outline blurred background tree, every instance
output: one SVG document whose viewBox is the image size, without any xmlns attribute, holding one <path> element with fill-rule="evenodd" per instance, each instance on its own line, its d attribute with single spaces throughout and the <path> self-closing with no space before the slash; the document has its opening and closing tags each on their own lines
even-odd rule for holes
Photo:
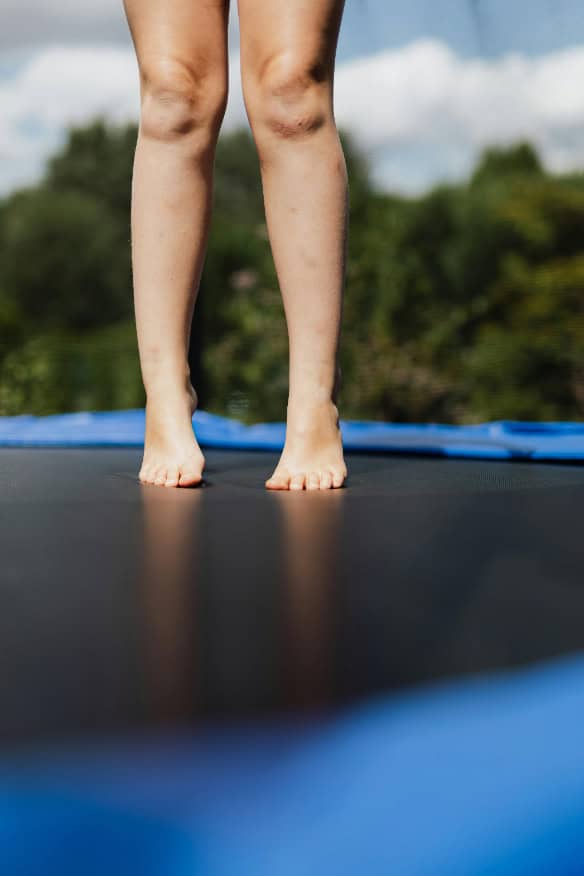
<svg viewBox="0 0 584 876">
<path fill-rule="evenodd" d="M 377 191 L 372 184 L 368 163 L 347 133 L 341 133 L 350 179 L 350 224 L 341 355 L 343 378 L 340 402 L 343 419 L 465 423 L 496 419 L 582 419 L 584 402 L 584 174 L 551 176 L 528 143 L 486 151 L 467 184 L 439 186 L 423 197 L 407 198 Z M 72 129 L 63 148 L 48 162 L 43 180 L 0 201 L 0 414 L 45 413 L 139 407 L 144 403 L 133 319 L 130 238 L 131 173 L 137 126 L 115 127 L 98 118 L 88 127 Z M 221 135 L 215 165 L 213 222 L 194 322 L 190 360 L 202 408 L 248 421 L 284 419 L 286 403 L 288 342 L 283 309 L 266 229 L 258 159 L 249 131 Z"/>
</svg>

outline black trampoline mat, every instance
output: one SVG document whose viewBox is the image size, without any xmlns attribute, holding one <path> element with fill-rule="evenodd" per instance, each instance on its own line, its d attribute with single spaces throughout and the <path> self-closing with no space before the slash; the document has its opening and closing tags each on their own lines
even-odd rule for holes
<svg viewBox="0 0 584 876">
<path fill-rule="evenodd" d="M 425 682 L 514 667 L 582 649 L 584 642 L 584 466 L 444 459 L 397 455 L 346 454 L 349 476 L 344 489 L 319 492 L 269 492 L 263 485 L 277 462 L 278 453 L 206 450 L 205 485 L 194 490 L 144 486 L 136 480 L 142 451 L 131 449 L 0 449 L 0 644 L 1 739 L 6 742 L 167 725 L 185 726 L 208 720 L 335 708 L 369 694 L 403 689 Z"/>
</svg>

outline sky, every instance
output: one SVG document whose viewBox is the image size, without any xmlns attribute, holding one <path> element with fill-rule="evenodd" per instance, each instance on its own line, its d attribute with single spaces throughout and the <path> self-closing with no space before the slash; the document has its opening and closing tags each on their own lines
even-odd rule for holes
<svg viewBox="0 0 584 876">
<path fill-rule="evenodd" d="M 349 129 L 370 159 L 375 182 L 384 189 L 416 196 L 442 181 L 466 179 L 485 145 L 508 145 L 522 138 L 533 142 L 549 170 L 561 172 L 584 168 L 584 0 L 406 0 L 346 0 L 337 56 L 335 84 L 335 114 L 338 125 Z M 65 141 L 68 124 L 84 124 L 100 114 L 115 122 L 138 121 L 139 99 L 137 66 L 121 0 L 2 0 L 2 28 L 0 32 L 0 196 L 41 177 L 47 157 Z M 230 0 L 230 91 L 224 131 L 247 124 L 240 86 L 236 0 Z"/>
</svg>

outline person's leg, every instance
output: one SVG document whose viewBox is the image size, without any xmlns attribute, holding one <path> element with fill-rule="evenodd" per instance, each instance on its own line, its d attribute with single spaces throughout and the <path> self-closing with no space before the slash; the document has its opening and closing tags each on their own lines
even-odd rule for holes
<svg viewBox="0 0 584 876">
<path fill-rule="evenodd" d="M 204 260 L 210 221 L 214 151 L 227 100 L 227 24 L 229 0 L 123 0 L 139 66 L 141 102 L 140 124 L 133 169 L 131 222 L 134 299 L 140 361 L 146 396 L 146 431 L 144 456 L 139 476 L 142 482 L 168 486 L 189 486 L 201 482 L 204 459 L 193 432 L 192 417 L 198 398 L 191 384 L 188 359 L 190 327 Z"/>
<path fill-rule="evenodd" d="M 246 108 L 260 159 L 269 236 L 284 303 L 290 344 L 290 376 L 285 447 L 277 468 L 265 486 L 276 489 L 318 489 L 341 486 L 347 474 L 336 407 L 338 376 L 337 358 L 340 333 L 345 266 L 348 201 L 347 169 L 333 114 L 333 80 L 335 57 L 344 0 L 238 0 L 241 40 L 241 73 Z"/>
</svg>

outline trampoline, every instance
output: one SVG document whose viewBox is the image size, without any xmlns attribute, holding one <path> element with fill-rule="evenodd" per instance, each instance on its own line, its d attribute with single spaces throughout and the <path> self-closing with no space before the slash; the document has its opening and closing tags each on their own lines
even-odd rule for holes
<svg viewBox="0 0 584 876">
<path fill-rule="evenodd" d="M 537 440 L 526 453 L 497 458 L 457 440 L 458 454 L 411 436 L 390 452 L 355 446 L 345 454 L 350 475 L 343 490 L 298 493 L 266 491 L 264 481 L 279 457 L 276 449 L 235 448 L 208 440 L 204 486 L 181 491 L 141 485 L 136 478 L 142 450 L 131 437 L 64 444 L 62 437 L 32 441 L 30 429 L 44 425 L 24 417 L 0 424 L 1 605 L 2 761 L 0 765 L 0 857 L 20 873 L 118 872 L 230 874 L 345 873 L 397 873 L 583 873 L 584 766 L 578 741 L 584 712 L 584 572 L 582 440 L 571 425 L 572 456 L 540 461 Z M 521 440 L 548 439 L 551 429 L 526 425 Z"/>
</svg>

